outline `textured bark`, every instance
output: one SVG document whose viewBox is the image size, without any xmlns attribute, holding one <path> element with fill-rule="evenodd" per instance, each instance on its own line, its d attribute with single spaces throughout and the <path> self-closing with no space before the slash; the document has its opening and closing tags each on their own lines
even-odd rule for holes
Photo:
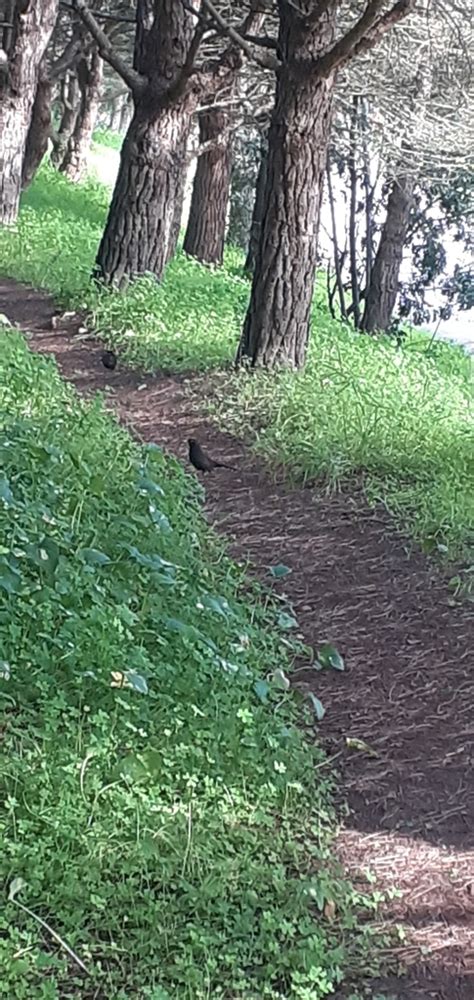
<svg viewBox="0 0 474 1000">
<path fill-rule="evenodd" d="M 398 293 L 399 277 L 406 237 L 410 220 L 414 182 L 411 176 L 403 176 L 393 182 L 387 205 L 387 213 L 371 275 L 371 279 L 367 294 L 362 329 L 370 333 L 387 330 L 391 321 Z"/>
<path fill-rule="evenodd" d="M 107 283 L 120 287 L 130 279 L 150 272 L 160 280 L 169 257 L 176 230 L 176 206 L 181 188 L 182 160 L 181 151 L 189 133 L 194 106 L 187 99 L 163 110 L 152 119 L 138 105 L 122 147 L 120 167 L 106 226 L 98 252 L 96 276 Z"/>
<path fill-rule="evenodd" d="M 358 96 L 354 96 L 352 104 L 350 130 L 350 144 L 348 166 L 349 164 L 350 190 L 349 228 L 350 273 L 351 277 L 352 306 L 355 329 L 360 329 L 361 319 L 359 283 L 357 261 L 357 244 L 356 221 L 358 195 L 356 161 L 358 125 Z"/>
<path fill-rule="evenodd" d="M 120 287 L 130 279 L 151 272 L 160 281 L 170 255 L 176 227 L 176 203 L 180 191 L 183 151 L 187 144 L 193 114 L 197 107 L 200 96 L 198 88 L 188 87 L 173 100 L 169 99 L 170 85 L 177 81 L 186 61 L 194 31 L 193 19 L 181 3 L 165 0 L 158 5 L 146 0 L 139 0 L 137 7 L 137 27 L 134 62 L 136 70 L 148 77 L 149 83 L 144 93 L 135 94 L 134 114 L 122 147 L 120 167 L 105 229 L 97 257 L 95 275 L 106 283 Z"/>
<path fill-rule="evenodd" d="M 172 259 L 175 254 L 180 234 L 182 221 L 186 186 L 188 161 L 187 160 L 187 142 L 183 147 L 181 154 L 181 164 L 177 166 L 178 174 L 178 178 L 175 196 L 175 200 L 173 217 L 168 244 L 167 259 L 167 263 Z"/>
<path fill-rule="evenodd" d="M 204 263 L 221 265 L 223 261 L 228 205 L 230 192 L 232 157 L 229 135 L 225 133 L 228 126 L 228 114 L 219 108 L 202 109 L 199 115 L 199 137 L 201 143 L 211 143 L 210 148 L 199 156 L 193 186 L 190 211 L 184 244 L 184 252 Z"/>
<path fill-rule="evenodd" d="M 320 209 L 330 127 L 335 74 L 331 72 L 325 80 L 300 70 L 299 63 L 320 55 L 330 46 L 334 32 L 334 14 L 326 13 L 314 25 L 295 18 L 293 7 L 282 3 L 280 7 L 279 47 L 284 61 L 277 82 L 276 101 L 270 128 L 263 223 L 255 266 L 251 297 L 236 362 L 248 359 L 252 365 L 283 365 L 301 367 L 305 361 L 317 259 L 317 243 Z"/>
<path fill-rule="evenodd" d="M 79 84 L 76 71 L 71 71 L 61 85 L 61 93 L 62 113 L 59 127 L 57 133 L 53 137 L 53 151 L 51 156 L 51 160 L 54 166 L 59 169 L 63 161 L 69 138 L 74 128 L 80 102 L 80 97 Z"/>
<path fill-rule="evenodd" d="M 28 132 L 23 160 L 21 184 L 22 190 L 26 189 L 32 181 L 46 153 L 51 132 L 52 85 L 46 72 L 40 69 L 38 82 L 30 125 Z"/>
<path fill-rule="evenodd" d="M 23 160 L 38 84 L 39 68 L 52 33 L 57 16 L 58 0 L 21 0 L 15 7 L 14 25 L 10 47 L 8 73 L 2 77 L 0 88 L 0 223 L 11 224 L 15 222 L 18 214 Z"/>
<path fill-rule="evenodd" d="M 77 73 L 80 95 L 80 102 L 73 128 L 69 137 L 60 169 L 71 181 L 76 182 L 81 180 L 87 168 L 87 160 L 98 113 L 103 74 L 103 62 L 96 47 L 79 63 Z"/>
<path fill-rule="evenodd" d="M 130 123 L 133 111 L 132 102 L 130 96 L 126 95 L 122 100 L 120 108 L 119 131 L 122 133 L 126 131 Z"/>
<path fill-rule="evenodd" d="M 250 276 L 254 273 L 261 236 L 264 216 L 267 174 L 268 146 L 268 136 L 262 137 L 260 149 L 260 162 L 256 181 L 255 196 L 249 238 L 247 254 L 244 269 Z"/>
</svg>

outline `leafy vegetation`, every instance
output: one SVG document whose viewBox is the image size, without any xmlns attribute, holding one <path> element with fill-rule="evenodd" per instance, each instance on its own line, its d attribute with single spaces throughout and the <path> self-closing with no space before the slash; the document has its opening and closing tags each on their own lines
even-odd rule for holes
<svg viewBox="0 0 474 1000">
<path fill-rule="evenodd" d="M 306 743 L 294 720 L 303 711 L 312 727 L 315 717 L 287 691 L 287 671 L 298 646 L 289 638 L 288 615 L 270 601 L 262 601 L 207 526 L 200 511 L 201 487 L 155 445 L 139 448 L 102 408 L 101 400 L 85 405 L 59 377 L 54 364 L 31 354 L 18 333 L 2 335 L 1 374 L 0 591 L 1 699 L 2 881 L 11 898 L 0 919 L 1 995 L 18 998 L 105 995 L 117 998 L 270 998 L 317 1000 L 330 994 L 352 961 L 358 939 L 355 906 L 362 902 L 343 880 L 332 862 L 330 785 L 320 752 Z M 90 979 L 45 928 L 37 927 L 40 917 L 87 967 Z"/>
<path fill-rule="evenodd" d="M 468 561 L 474 526 L 472 359 L 454 345 L 429 339 L 424 333 L 409 332 L 399 350 L 394 340 L 363 337 L 329 316 L 323 292 L 320 288 L 314 301 L 312 337 L 308 364 L 303 374 L 230 375 L 218 401 L 216 416 L 239 427 L 260 428 L 255 446 L 270 459 L 284 459 L 289 470 L 310 480 L 323 477 L 332 488 L 355 477 L 362 481 L 370 497 L 383 499 L 398 520 L 430 550 L 434 549 L 451 560 Z M 212 270 L 178 255 L 169 268 L 162 287 L 150 279 L 142 279 L 121 296 L 96 288 L 87 281 L 107 208 L 108 192 L 91 182 L 75 188 L 45 168 L 24 199 L 17 231 L 0 233 L 0 265 L 4 272 L 52 291 L 66 304 L 89 309 L 93 324 L 106 341 L 120 348 L 131 363 L 152 367 L 205 370 L 229 365 L 233 357 L 249 294 L 249 283 L 241 274 L 241 256 L 229 249 L 224 270 Z"/>
<path fill-rule="evenodd" d="M 98 145 L 117 150 L 120 150 L 122 146 L 124 137 L 122 134 L 115 132 L 108 128 L 100 127 L 95 130 L 93 136 L 93 141 Z"/>
</svg>

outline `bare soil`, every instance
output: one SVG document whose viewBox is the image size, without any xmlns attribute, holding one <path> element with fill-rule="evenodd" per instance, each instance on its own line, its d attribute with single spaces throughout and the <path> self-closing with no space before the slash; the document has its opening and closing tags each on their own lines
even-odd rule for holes
<svg viewBox="0 0 474 1000">
<path fill-rule="evenodd" d="M 134 373 L 119 364 L 113 373 L 101 366 L 101 345 L 78 334 L 80 318 L 65 320 L 53 331 L 54 301 L 47 296 L 8 280 L 0 280 L 0 309 L 18 328 L 29 332 L 32 350 L 55 355 L 63 376 L 85 395 L 106 391 L 108 404 L 138 439 L 157 442 L 186 462 L 188 436 L 199 438 L 211 455 L 236 467 L 237 472 L 221 469 L 205 478 L 207 517 L 228 538 L 231 554 L 249 562 L 253 572 L 268 583 L 268 566 L 282 561 L 292 569 L 291 574 L 273 585 L 293 606 L 306 643 L 316 646 L 325 640 L 334 643 L 346 659 L 345 672 L 306 673 L 299 679 L 322 699 L 327 713 L 317 733 L 339 773 L 341 800 L 349 805 L 336 847 L 350 876 L 363 880 L 370 871 L 379 891 L 401 890 L 385 909 L 386 924 L 402 924 L 404 937 L 390 956 L 409 968 L 407 975 L 367 984 L 367 995 L 413 1000 L 474 1000 L 474 786 L 472 770 L 474 737 L 474 672 L 472 660 L 474 629 L 472 606 L 454 603 L 441 573 L 397 531 L 383 510 L 371 510 L 360 493 L 328 495 L 321 489 L 290 486 L 281 474 L 273 474 L 240 442 L 205 419 L 196 400 L 212 390 L 212 380 Z"/>
</svg>

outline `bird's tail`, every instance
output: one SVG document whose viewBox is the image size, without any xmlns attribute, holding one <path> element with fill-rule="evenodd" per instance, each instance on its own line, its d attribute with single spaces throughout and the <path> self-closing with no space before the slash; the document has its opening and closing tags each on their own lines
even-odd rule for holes
<svg viewBox="0 0 474 1000">
<path fill-rule="evenodd" d="M 215 461 L 214 464 L 216 467 L 223 468 L 233 471 L 237 471 L 236 468 L 225 463 L 219 461 Z"/>
</svg>

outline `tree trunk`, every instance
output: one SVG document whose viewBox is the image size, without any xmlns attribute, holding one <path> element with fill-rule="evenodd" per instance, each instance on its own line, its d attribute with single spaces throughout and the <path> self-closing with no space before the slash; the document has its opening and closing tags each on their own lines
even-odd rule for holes
<svg viewBox="0 0 474 1000">
<path fill-rule="evenodd" d="M 372 271 L 370 283 L 367 294 L 362 329 L 370 333 L 387 330 L 390 324 L 398 293 L 399 275 L 403 257 L 403 252 L 410 219 L 414 186 L 414 179 L 410 176 L 402 176 L 394 180 L 387 205 L 387 213 Z"/>
<path fill-rule="evenodd" d="M 350 183 L 349 233 L 350 268 L 353 318 L 355 328 L 359 329 L 361 324 L 360 295 L 357 261 L 357 238 L 356 225 L 358 194 L 358 187 L 356 161 L 358 125 L 358 96 L 353 96 L 350 126 L 350 145 L 348 162 Z"/>
<path fill-rule="evenodd" d="M 227 216 L 231 180 L 232 158 L 229 137 L 225 132 L 228 125 L 228 114 L 219 108 L 202 109 L 199 115 L 199 135 L 200 143 L 211 143 L 210 148 L 199 156 L 193 186 L 190 212 L 184 244 L 184 251 L 203 263 L 221 265 L 223 261 Z"/>
<path fill-rule="evenodd" d="M 73 131 L 78 111 L 80 100 L 79 84 L 76 71 L 75 70 L 70 72 L 65 80 L 61 83 L 61 94 L 62 114 L 58 131 L 53 137 L 53 151 L 51 157 L 52 164 L 59 170 L 64 158 L 69 139 Z"/>
<path fill-rule="evenodd" d="M 119 132 L 124 133 L 129 126 L 132 114 L 132 103 L 130 95 L 126 95 L 122 100 L 120 109 Z"/>
<path fill-rule="evenodd" d="M 309 333 L 310 316 L 317 260 L 317 241 L 322 190 L 330 128 L 335 72 L 322 79 L 300 70 L 300 65 L 309 59 L 320 56 L 333 40 L 334 14 L 326 12 L 313 24 L 295 18 L 293 6 L 282 4 L 280 8 L 279 48 L 285 58 L 277 80 L 276 101 L 269 134 L 267 177 L 261 238 L 257 254 L 250 302 L 237 355 L 237 363 L 248 359 L 252 365 L 285 365 L 299 368 L 304 364 Z"/>
<path fill-rule="evenodd" d="M 173 258 L 178 244 L 181 228 L 186 188 L 188 166 L 187 155 L 187 136 L 186 143 L 183 147 L 181 153 L 181 165 L 177 167 L 177 176 L 178 176 L 173 217 L 168 245 L 167 264 Z"/>
<path fill-rule="evenodd" d="M 110 130 L 117 133 L 120 129 L 121 117 L 122 116 L 121 99 L 117 98 L 112 104 L 110 109 L 109 126 Z"/>
<path fill-rule="evenodd" d="M 37 90 L 39 68 L 56 21 L 58 8 L 58 0 L 23 0 L 22 4 L 17 4 L 10 53 L 8 72 L 2 80 L 0 92 L 0 224 L 12 224 L 17 220 L 21 187 L 23 158 Z"/>
<path fill-rule="evenodd" d="M 176 203 L 181 189 L 182 171 L 182 151 L 187 141 L 196 104 L 186 96 L 183 100 L 165 107 L 153 115 L 146 97 L 138 105 L 122 147 L 119 172 L 103 237 L 98 251 L 95 275 L 106 283 L 120 288 L 131 278 L 150 273 L 161 280 L 169 255 L 176 228 Z"/>
<path fill-rule="evenodd" d="M 258 249 L 261 237 L 265 206 L 268 152 L 268 135 L 262 136 L 260 150 L 260 162 L 256 182 L 255 197 L 250 230 L 247 254 L 244 269 L 247 274 L 252 275 L 255 270 Z"/>
<path fill-rule="evenodd" d="M 202 96 L 199 86 L 179 82 L 191 48 L 194 32 L 194 20 L 183 4 L 165 0 L 158 4 L 143 0 L 137 6 L 137 22 L 134 57 L 135 70 L 148 77 L 148 85 L 134 94 L 134 113 L 122 147 L 119 171 L 105 229 L 97 255 L 95 276 L 109 285 L 121 287 L 130 279 L 148 273 L 161 280 L 171 252 L 176 230 L 176 206 L 182 184 L 183 152 L 187 145 L 193 115 Z"/>
<path fill-rule="evenodd" d="M 37 88 L 30 125 L 27 137 L 23 161 L 21 185 L 22 190 L 26 189 L 31 183 L 46 153 L 51 132 L 52 85 L 46 71 L 40 69 Z"/>
<path fill-rule="evenodd" d="M 81 61 L 78 67 L 78 80 L 80 92 L 80 103 L 73 128 L 68 141 L 60 169 L 72 182 L 79 182 L 83 177 L 87 168 L 87 161 L 99 108 L 103 71 L 103 61 L 95 47 L 86 59 Z"/>
</svg>

